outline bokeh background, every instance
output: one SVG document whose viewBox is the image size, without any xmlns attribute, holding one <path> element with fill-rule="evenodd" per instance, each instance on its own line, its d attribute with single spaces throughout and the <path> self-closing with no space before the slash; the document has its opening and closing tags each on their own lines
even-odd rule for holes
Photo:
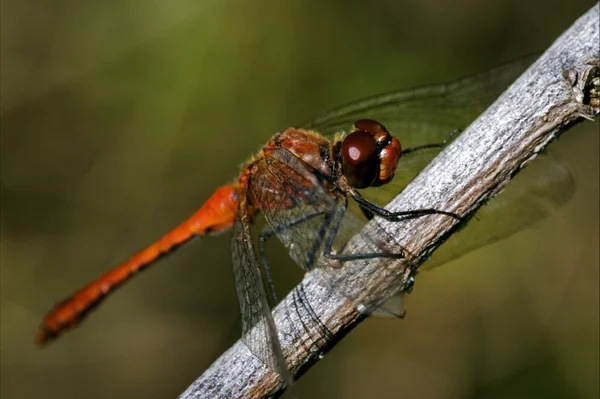
<svg viewBox="0 0 600 399">
<path fill-rule="evenodd" d="M 279 129 L 307 120 L 334 106 L 372 94 L 469 75 L 547 48 L 563 30 L 593 5 L 593 1 L 378 1 L 171 1 L 68 1 L 2 0 L 1 31 L 1 162 L 0 397 L 5 398 L 174 398 L 239 337 L 238 311 L 229 258 L 229 234 L 197 241 L 142 274 L 102 305 L 82 327 L 42 350 L 32 343 L 41 318 L 56 301 L 121 261 L 193 213 L 218 185 L 230 182 L 242 162 Z M 573 200 L 549 219 L 517 235 L 420 276 L 404 320 L 373 319 L 361 324 L 297 383 L 297 394 L 304 398 L 531 398 L 590 398 L 599 397 L 598 210 L 598 122 L 578 125 L 554 146 L 571 165 L 579 188 Z M 302 276 L 287 260 L 289 268 L 278 273 L 288 288 Z"/>
</svg>

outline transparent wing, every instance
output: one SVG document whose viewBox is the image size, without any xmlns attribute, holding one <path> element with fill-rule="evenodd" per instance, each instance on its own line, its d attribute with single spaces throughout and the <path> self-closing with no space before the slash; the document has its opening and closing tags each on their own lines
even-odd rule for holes
<svg viewBox="0 0 600 399">
<path fill-rule="evenodd" d="M 232 246 L 231 244 L 235 284 L 242 317 L 242 341 L 247 345 L 251 352 L 273 370 L 280 374 L 284 382 L 289 387 L 292 381 L 287 368 L 267 298 L 252 240 L 248 214 L 245 198 L 245 193 L 240 193 L 240 204 L 233 229 Z"/>
<path fill-rule="evenodd" d="M 492 103 L 538 56 L 531 56 L 512 63 L 472 76 L 445 83 L 395 91 L 378 95 L 355 101 L 332 110 L 300 126 L 316 130 L 326 136 L 349 128 L 357 119 L 370 118 L 383 123 L 391 133 L 399 137 L 405 148 L 427 143 L 440 141 L 456 128 L 464 128 Z"/>
<path fill-rule="evenodd" d="M 382 123 L 393 135 L 399 139 L 404 149 L 426 144 L 440 143 L 457 129 L 463 130 L 495 100 L 538 56 L 531 56 L 498 68 L 469 77 L 446 83 L 405 90 L 401 90 L 383 94 L 356 101 L 332 110 L 301 126 L 312 129 L 324 135 L 330 135 L 342 131 L 348 131 L 355 121 L 363 118 L 374 119 Z M 413 153 L 400 161 L 393 184 L 401 189 L 418 174 L 437 154 L 440 150 L 430 150 Z M 381 200 L 390 200 L 383 192 Z M 376 189 L 373 195 L 379 194 Z"/>
</svg>

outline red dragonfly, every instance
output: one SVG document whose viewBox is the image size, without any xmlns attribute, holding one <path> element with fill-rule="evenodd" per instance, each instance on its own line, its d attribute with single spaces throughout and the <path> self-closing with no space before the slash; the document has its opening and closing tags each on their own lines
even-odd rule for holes
<svg viewBox="0 0 600 399">
<path fill-rule="evenodd" d="M 286 383 L 292 381 L 287 374 L 268 302 L 277 302 L 267 265 L 263 242 L 275 235 L 289 249 L 291 257 L 308 272 L 314 267 L 320 254 L 341 263 L 353 260 L 387 256 L 403 257 L 386 251 L 384 239 L 374 237 L 366 237 L 382 249 L 373 253 L 347 254 L 343 249 L 345 242 L 371 218 L 380 217 L 395 221 L 438 213 L 457 218 L 454 214 L 433 209 L 419 209 L 390 213 L 357 190 L 377 187 L 384 201 L 400 191 L 442 148 L 453 131 L 465 127 L 482 111 L 527 67 L 531 60 L 525 60 L 492 71 L 451 83 L 385 94 L 347 105 L 330 112 L 299 129 L 291 128 L 277 134 L 244 166 L 236 183 L 217 188 L 211 197 L 190 218 L 158 240 L 123 263 L 82 288 L 54 307 L 44 320 L 36 338 L 37 344 L 44 344 L 75 326 L 110 293 L 138 272 L 194 237 L 208 235 L 233 228 L 232 255 L 236 287 L 242 315 L 243 340 L 254 354 L 282 376 Z M 564 182 L 570 182 L 570 174 L 561 164 L 553 161 L 552 179 L 529 179 L 515 197 L 504 197 L 514 203 L 533 193 L 560 201 L 567 198 Z M 519 217 L 494 234 L 482 233 L 452 253 L 454 257 L 514 232 L 544 216 L 542 212 L 529 212 L 527 217 Z M 258 237 L 259 250 L 255 251 L 251 228 L 260 214 L 269 225 Z M 407 149 L 402 149 L 399 140 L 389 132 L 401 133 Z M 562 186 L 560 195 L 550 188 Z M 349 207 L 349 198 L 359 206 Z M 343 131 L 354 122 L 351 131 Z"/>
</svg>

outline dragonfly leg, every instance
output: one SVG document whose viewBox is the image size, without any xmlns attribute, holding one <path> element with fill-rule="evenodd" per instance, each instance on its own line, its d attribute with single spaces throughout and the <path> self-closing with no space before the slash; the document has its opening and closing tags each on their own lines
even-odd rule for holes
<svg viewBox="0 0 600 399">
<path fill-rule="evenodd" d="M 279 302 L 277 296 L 274 286 L 274 283 L 271 275 L 266 254 L 265 243 L 269 238 L 297 225 L 308 221 L 316 217 L 323 215 L 324 211 L 313 211 L 297 218 L 286 222 L 275 227 L 264 230 L 259 237 L 259 249 L 262 266 L 265 273 L 265 277 L 271 292 L 271 298 L 275 304 Z"/>
<path fill-rule="evenodd" d="M 399 221 L 417 218 L 428 215 L 439 214 L 449 216 L 458 220 L 463 220 L 460 216 L 454 213 L 428 208 L 405 211 L 392 212 L 381 207 L 364 198 L 357 192 L 353 190 L 351 194 L 353 198 L 363 210 L 365 212 L 379 216 L 390 221 Z"/>
<path fill-rule="evenodd" d="M 314 239 L 311 247 L 307 254 L 308 254 L 306 260 L 305 267 L 307 271 L 311 271 L 314 267 L 314 263 L 317 253 L 318 249 L 326 238 L 328 228 L 331 223 L 332 219 L 336 213 L 334 210 L 336 208 L 332 208 L 332 210 L 324 215 L 326 216 L 321 225 L 317 234 Z M 339 228 L 339 222 L 338 225 Z"/>
<path fill-rule="evenodd" d="M 450 132 L 450 133 L 443 141 L 439 143 L 428 144 L 407 148 L 409 149 L 402 150 L 401 154 L 404 156 L 405 155 L 426 149 L 438 148 L 442 148 L 456 135 L 462 132 L 462 130 L 457 128 Z"/>
</svg>

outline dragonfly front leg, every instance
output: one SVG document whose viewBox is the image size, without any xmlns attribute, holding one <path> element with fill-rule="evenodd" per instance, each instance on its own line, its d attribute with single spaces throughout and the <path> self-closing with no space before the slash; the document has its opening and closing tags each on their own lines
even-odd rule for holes
<svg viewBox="0 0 600 399">
<path fill-rule="evenodd" d="M 445 215 L 456 219 L 460 221 L 462 218 L 457 214 L 450 212 L 443 211 L 431 208 L 427 208 L 414 210 L 404 211 L 392 212 L 373 203 L 363 197 L 356 191 L 352 189 L 351 194 L 353 198 L 363 210 L 383 218 L 390 221 L 399 221 L 417 218 L 422 216 L 438 214 Z"/>
<path fill-rule="evenodd" d="M 403 156 L 411 154 L 421 150 L 437 148 L 442 148 L 456 135 L 462 132 L 462 130 L 457 128 L 450 132 L 450 133 L 442 142 L 438 143 L 429 144 L 421 145 L 402 150 L 401 154 Z"/>
</svg>

